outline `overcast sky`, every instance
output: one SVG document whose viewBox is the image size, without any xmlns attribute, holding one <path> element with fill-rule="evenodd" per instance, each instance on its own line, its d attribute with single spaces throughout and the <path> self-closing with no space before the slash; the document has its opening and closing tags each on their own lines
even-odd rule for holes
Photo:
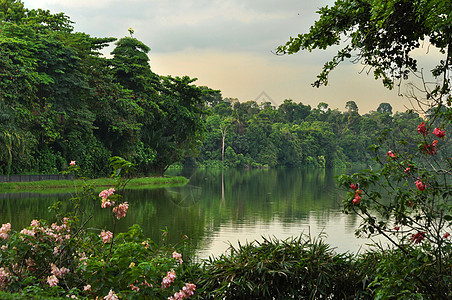
<svg viewBox="0 0 452 300">
<path fill-rule="evenodd" d="M 361 113 L 376 109 L 381 102 L 389 102 L 396 111 L 404 111 L 409 102 L 392 91 L 386 90 L 380 82 L 365 74 L 359 74 L 362 66 L 345 63 L 331 74 L 328 87 L 314 88 L 310 84 L 315 80 L 323 65 L 336 52 L 332 50 L 281 56 L 276 56 L 272 52 L 277 46 L 285 43 L 290 37 L 307 31 L 318 17 L 316 10 L 325 5 L 331 5 L 334 1 L 322 0 L 125 0 L 24 0 L 25 7 L 47 9 L 54 13 L 63 12 L 71 18 L 77 31 L 84 32 L 97 37 L 113 37 L 120 38 L 128 35 L 128 28 L 132 27 L 135 31 L 134 36 L 152 48 L 149 56 L 152 70 L 159 75 L 188 76 L 198 78 L 197 85 L 204 85 L 214 89 L 221 90 L 223 97 L 237 98 L 241 101 L 270 101 L 277 105 L 288 99 L 315 107 L 320 102 L 326 102 L 333 109 L 345 110 L 345 103 L 350 100 L 356 101 Z M 269 96 L 259 98 L 263 91 Z M 109 47 L 107 53 L 114 49 Z"/>
</svg>

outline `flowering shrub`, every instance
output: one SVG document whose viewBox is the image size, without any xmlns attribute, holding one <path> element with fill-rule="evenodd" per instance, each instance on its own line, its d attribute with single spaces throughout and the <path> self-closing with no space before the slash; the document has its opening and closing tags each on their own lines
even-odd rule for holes
<svg viewBox="0 0 452 300">
<path fill-rule="evenodd" d="M 452 162 L 446 146 L 448 138 L 445 131 L 437 127 L 430 132 L 431 122 L 427 121 L 418 125 L 417 130 L 419 139 L 417 146 L 404 141 L 399 141 L 396 153 L 396 143 L 375 145 L 371 147 L 375 152 L 377 164 L 373 170 L 366 170 L 350 175 L 341 175 L 338 179 L 339 184 L 348 190 L 348 196 L 344 201 L 344 209 L 346 213 L 355 213 L 363 219 L 356 234 L 368 236 L 380 235 L 386 238 L 399 254 L 405 257 L 405 264 L 400 265 L 401 270 L 390 270 L 383 264 L 390 264 L 392 268 L 398 265 L 390 262 L 388 256 L 381 260 L 381 265 L 373 267 L 388 273 L 377 276 L 371 286 L 376 289 L 376 295 L 392 295 L 396 298 L 424 297 L 435 299 L 451 298 L 452 282 L 452 249 L 451 242 L 448 238 L 452 223 L 451 186 Z M 407 291 L 400 290 L 409 277 L 415 283 Z M 430 144 L 431 136 L 429 132 L 441 140 L 434 140 Z M 416 266 L 411 269 L 402 267 L 406 265 Z M 356 193 L 359 189 L 363 193 Z"/>
<path fill-rule="evenodd" d="M 122 202 L 122 195 L 115 192 L 123 189 L 127 182 L 121 175 L 130 171 L 131 164 L 119 158 L 115 158 L 114 163 L 115 176 L 118 180 L 115 188 L 106 189 L 98 195 L 94 194 L 92 188 L 85 187 L 71 200 L 76 209 L 81 198 L 89 198 L 96 205 L 106 208 L 111 208 L 113 231 L 105 230 L 89 230 L 83 227 L 89 217 L 76 210 L 67 216 L 57 215 L 57 222 L 49 223 L 45 220 L 32 220 L 29 226 L 18 231 L 11 229 L 11 223 L 3 224 L 0 229 L 0 290 L 10 292 L 25 292 L 29 295 L 33 293 L 46 297 L 57 296 L 66 296 L 72 298 L 89 298 L 116 299 L 125 298 L 174 299 L 184 299 L 194 295 L 195 285 L 183 281 L 185 269 L 182 259 L 182 255 L 175 251 L 174 246 L 160 246 L 144 237 L 138 225 L 132 226 L 127 233 L 115 234 L 116 221 L 126 216 L 129 206 L 129 202 Z M 79 169 L 73 160 L 69 165 L 68 172 L 76 173 Z"/>
</svg>

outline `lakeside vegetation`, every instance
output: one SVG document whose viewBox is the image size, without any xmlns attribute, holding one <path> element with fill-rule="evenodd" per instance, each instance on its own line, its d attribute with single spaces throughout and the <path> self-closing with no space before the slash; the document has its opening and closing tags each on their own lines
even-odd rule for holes
<svg viewBox="0 0 452 300">
<path fill-rule="evenodd" d="M 130 36 L 118 40 L 109 60 L 98 53 L 116 38 L 95 38 L 74 31 L 68 16 L 39 9 L 29 11 L 17 0 L 0 0 L 0 131 L 0 169 L 3 174 L 30 172 L 46 173 L 65 170 L 95 177 L 114 172 L 114 186 L 97 193 L 89 186 L 77 190 L 76 195 L 64 203 L 71 209 L 65 214 L 53 206 L 57 221 L 34 220 L 19 232 L 6 223 L 0 227 L 0 289 L 16 296 L 127 299 L 238 299 L 330 298 L 364 299 L 450 299 L 452 288 L 452 206 L 450 126 L 452 119 L 451 71 L 452 61 L 452 3 L 448 0 L 417 1 L 397 0 L 337 1 L 333 6 L 319 9 L 320 18 L 307 33 L 299 35 L 276 49 L 279 54 L 292 54 L 302 50 L 324 49 L 337 44 L 345 37 L 348 42 L 324 67 L 313 86 L 328 84 L 328 74 L 346 59 L 360 59 L 386 87 L 393 88 L 417 71 L 417 62 L 410 54 L 426 40 L 443 55 L 431 71 L 432 83 L 425 81 L 409 95 L 427 119 L 421 121 L 415 112 L 392 115 L 389 106 L 382 102 L 375 112 L 361 117 L 353 100 L 346 103 L 347 113 L 330 110 L 325 102 L 315 109 L 287 100 L 277 109 L 269 104 L 243 103 L 222 98 L 218 92 L 192 85 L 195 79 L 156 75 L 150 70 L 147 46 L 133 37 L 133 29 L 129 29 Z M 343 201 L 344 212 L 359 216 L 362 222 L 357 233 L 365 236 L 382 235 L 394 246 L 389 249 L 375 248 L 360 256 L 337 253 L 320 240 L 303 239 L 273 240 L 231 248 L 230 253 L 198 263 L 182 255 L 183 244 L 166 244 L 164 232 L 161 242 L 149 240 L 138 225 L 131 226 L 128 232 L 116 233 L 117 223 L 126 216 L 129 205 L 120 192 L 128 182 L 129 171 L 141 175 L 151 173 L 161 174 L 174 162 L 196 164 L 195 157 L 204 164 L 226 163 L 230 166 L 292 166 L 343 167 L 354 161 L 367 163 L 371 154 L 380 167 L 338 177 L 338 184 L 349 194 Z M 85 228 L 94 208 L 100 206 L 111 218 L 112 230 Z M 367 152 L 371 139 L 380 136 L 379 126 L 386 129 Z M 82 199 L 89 203 L 85 208 L 80 205 Z"/>
</svg>

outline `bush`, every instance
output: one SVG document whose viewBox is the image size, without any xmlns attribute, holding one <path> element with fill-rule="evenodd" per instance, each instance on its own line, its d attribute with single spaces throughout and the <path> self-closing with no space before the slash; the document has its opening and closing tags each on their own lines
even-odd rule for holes
<svg viewBox="0 0 452 300">
<path fill-rule="evenodd" d="M 353 254 L 337 254 L 326 244 L 321 240 L 312 240 L 300 237 L 281 241 L 275 238 L 249 244 L 241 245 L 237 248 L 230 246 L 230 254 L 222 255 L 217 258 L 210 258 L 203 266 L 202 280 L 198 283 L 198 297 L 202 299 L 311 299 L 325 298 L 344 299 L 364 297 L 368 294 L 363 290 L 366 286 L 362 283 L 366 276 L 358 269 Z"/>
</svg>

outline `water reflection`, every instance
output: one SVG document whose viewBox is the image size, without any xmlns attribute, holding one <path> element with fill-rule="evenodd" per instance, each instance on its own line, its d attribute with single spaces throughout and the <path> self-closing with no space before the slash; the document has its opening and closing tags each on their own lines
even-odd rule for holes
<svg viewBox="0 0 452 300">
<path fill-rule="evenodd" d="M 130 204 L 127 217 L 119 221 L 119 230 L 124 231 L 130 226 L 136 223 L 142 227 L 145 234 L 155 241 L 160 241 L 162 234 L 162 230 L 166 230 L 168 242 L 177 243 L 186 236 L 190 238 L 191 248 L 185 251 L 195 252 L 201 257 L 222 254 L 228 247 L 228 241 L 237 246 L 237 241 L 243 243 L 247 241 L 260 240 L 262 236 L 274 236 L 281 239 L 302 234 L 317 236 L 323 232 L 327 241 L 339 251 L 357 251 L 365 241 L 354 238 L 354 231 L 359 221 L 355 216 L 341 214 L 342 193 L 335 187 L 334 170 L 289 170 L 200 170 L 194 171 L 184 170 L 182 175 L 190 178 L 190 182 L 186 186 L 160 189 L 126 190 L 125 197 Z M 68 203 L 69 195 L 58 195 L 34 197 L 24 195 L 14 198 L 0 197 L 0 219 L 2 223 L 11 222 L 16 230 L 29 225 L 33 218 L 44 218 L 52 220 L 53 216 L 47 209 L 53 202 L 60 200 L 66 203 L 64 209 L 71 209 Z M 99 204 L 82 203 L 82 209 L 93 212 L 94 218 L 88 225 L 92 228 L 100 229 L 104 228 L 111 229 L 111 217 L 108 210 L 100 208 Z"/>
</svg>

